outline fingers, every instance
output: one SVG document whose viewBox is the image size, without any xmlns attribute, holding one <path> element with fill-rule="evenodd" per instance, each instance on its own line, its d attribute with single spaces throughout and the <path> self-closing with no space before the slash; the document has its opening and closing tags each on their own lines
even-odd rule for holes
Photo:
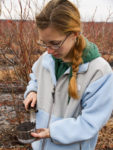
<svg viewBox="0 0 113 150">
<path fill-rule="evenodd" d="M 29 107 L 34 107 L 36 103 L 37 98 L 37 94 L 34 92 L 30 92 L 26 98 L 23 102 L 24 105 L 26 110 L 28 111 Z"/>
<path fill-rule="evenodd" d="M 31 107 L 35 107 L 36 101 L 36 97 L 33 97 L 33 99 L 31 103 Z"/>
<path fill-rule="evenodd" d="M 33 132 L 30 134 L 34 137 L 39 139 L 46 138 L 46 137 L 45 133 L 37 133 Z"/>
<path fill-rule="evenodd" d="M 44 138 L 49 138 L 50 136 L 50 134 L 49 129 L 43 128 L 36 130 L 36 132 L 31 132 L 31 135 L 34 137 L 39 139 Z"/>
<path fill-rule="evenodd" d="M 31 102 L 30 98 L 29 100 L 27 99 L 26 98 L 23 102 L 26 110 L 28 111 L 28 107 L 30 102 Z"/>
<path fill-rule="evenodd" d="M 40 135 L 34 132 L 31 132 L 31 135 L 36 138 L 42 138 Z"/>
</svg>

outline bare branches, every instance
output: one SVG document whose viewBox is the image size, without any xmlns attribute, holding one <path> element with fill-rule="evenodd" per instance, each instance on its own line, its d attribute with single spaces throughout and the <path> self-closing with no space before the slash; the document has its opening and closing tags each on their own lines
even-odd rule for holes
<svg viewBox="0 0 113 150">
<path fill-rule="evenodd" d="M 35 18 L 36 13 L 40 11 L 40 5 L 39 5 L 40 3 L 36 0 L 14 0 L 16 1 L 8 0 L 10 1 L 5 0 L 1 0 L 2 2 L 3 9 L 2 14 L 3 17 L 8 18 L 15 20 L 15 19 L 18 20 L 16 19 L 27 20 L 34 20 Z M 45 3 L 45 0 L 44 1 L 43 3 Z"/>
<path fill-rule="evenodd" d="M 12 12 L 12 1 L 10 0 L 10 7 L 8 9 L 8 6 L 7 6 L 5 1 L 2 1 L 4 7 L 8 14 L 11 19 L 12 19 L 12 14 L 11 16 Z M 3 11 L 4 16 L 7 18 L 6 14 L 7 13 Z"/>
<path fill-rule="evenodd" d="M 22 17 L 23 11 L 21 0 L 18 0 L 20 11 L 20 17 L 22 21 L 23 15 Z"/>
<path fill-rule="evenodd" d="M 105 22 L 113 21 L 113 10 L 112 12 L 109 8 L 108 11 L 108 15 Z"/>
</svg>

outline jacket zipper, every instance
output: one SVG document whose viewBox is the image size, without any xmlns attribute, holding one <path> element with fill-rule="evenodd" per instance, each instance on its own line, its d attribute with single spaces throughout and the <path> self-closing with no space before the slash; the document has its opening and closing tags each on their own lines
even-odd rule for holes
<svg viewBox="0 0 113 150">
<path fill-rule="evenodd" d="M 47 128 L 49 128 L 49 126 L 51 118 L 51 114 L 52 114 L 53 107 L 55 100 L 55 86 L 54 86 L 52 94 L 52 99 L 53 99 L 50 109 L 49 117 L 48 121 Z M 42 147 L 41 150 L 44 150 L 46 139 L 43 139 L 42 143 Z"/>
<path fill-rule="evenodd" d="M 82 150 L 81 143 L 80 144 L 80 150 Z"/>
</svg>

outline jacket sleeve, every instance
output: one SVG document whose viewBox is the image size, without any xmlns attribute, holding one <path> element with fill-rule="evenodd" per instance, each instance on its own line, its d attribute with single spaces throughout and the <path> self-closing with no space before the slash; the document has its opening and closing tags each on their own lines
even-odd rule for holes
<svg viewBox="0 0 113 150">
<path fill-rule="evenodd" d="M 42 65 L 42 61 L 43 57 L 46 53 L 44 53 L 44 55 L 43 53 L 33 65 L 32 68 L 32 73 L 30 73 L 29 77 L 30 75 L 30 80 L 27 87 L 26 86 L 26 90 L 24 94 L 24 97 L 25 99 L 29 92 L 33 92 L 32 91 L 37 93 L 38 87 L 38 81 L 37 77 L 39 72 L 40 72 L 40 66 Z"/>
<path fill-rule="evenodd" d="M 75 142 L 79 142 L 85 140 L 87 140 L 95 136 L 102 127 L 106 124 L 110 117 L 113 109 L 113 73 L 108 74 L 95 81 L 88 86 L 82 98 L 82 102 L 81 100 L 82 106 L 82 111 L 81 115 L 78 116 L 77 119 L 73 118 L 67 118 L 60 120 L 54 122 L 50 124 L 50 134 L 53 141 L 53 142 L 61 144 L 70 144 Z"/>
<path fill-rule="evenodd" d="M 29 77 L 30 75 L 30 80 L 26 88 L 26 90 L 24 94 L 24 98 L 26 98 L 29 93 L 32 92 L 37 92 L 37 81 L 35 76 L 34 73 L 30 73 Z"/>
<path fill-rule="evenodd" d="M 35 73 L 38 63 L 38 61 L 36 61 L 33 65 L 32 69 L 32 73 L 30 73 L 29 77 L 30 75 L 30 80 L 26 88 L 26 90 L 24 94 L 24 98 L 26 98 L 29 93 L 33 91 L 33 92 L 37 92 L 38 87 L 37 78 L 36 80 L 36 75 L 35 74 L 37 73 Z"/>
</svg>

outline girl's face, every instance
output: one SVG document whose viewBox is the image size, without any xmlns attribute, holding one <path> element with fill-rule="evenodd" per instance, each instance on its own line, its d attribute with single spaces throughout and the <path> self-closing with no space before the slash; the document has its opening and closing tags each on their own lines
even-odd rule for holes
<svg viewBox="0 0 113 150">
<path fill-rule="evenodd" d="M 44 46 L 49 54 L 51 54 L 55 57 L 59 59 L 62 59 L 64 61 L 70 61 L 69 57 L 70 55 L 70 51 L 72 54 L 71 50 L 74 45 L 76 41 L 76 34 L 72 33 L 66 35 L 62 33 L 58 32 L 58 31 L 51 27 L 49 27 L 43 30 L 41 29 L 38 29 L 39 37 L 39 45 Z"/>
</svg>

